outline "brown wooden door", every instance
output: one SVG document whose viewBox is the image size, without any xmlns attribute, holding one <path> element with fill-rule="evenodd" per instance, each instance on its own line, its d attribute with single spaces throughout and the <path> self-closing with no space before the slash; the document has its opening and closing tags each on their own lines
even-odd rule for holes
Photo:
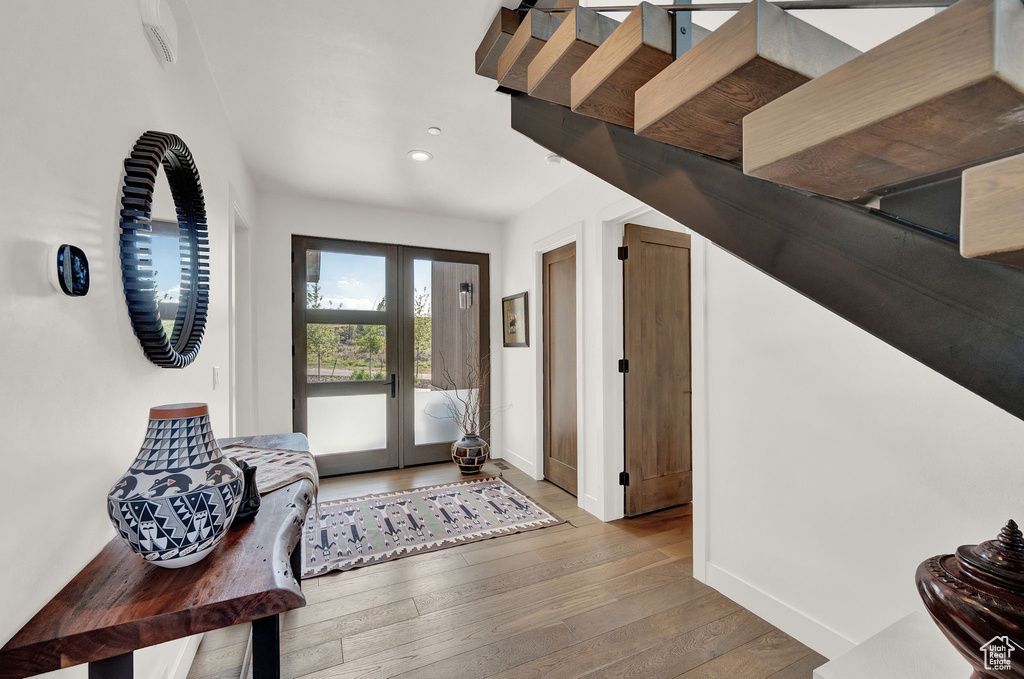
<svg viewBox="0 0 1024 679">
<path fill-rule="evenodd" d="M 625 230 L 626 258 L 624 262 L 624 344 L 628 370 L 625 377 L 625 459 L 628 483 L 625 489 L 625 514 L 632 516 L 690 502 L 692 498 L 691 448 L 690 269 L 690 236 L 680 233 L 627 224 Z"/>
<path fill-rule="evenodd" d="M 543 255 L 543 363 L 544 385 L 544 477 L 574 495 L 577 495 L 577 397 L 576 304 L 576 243 L 571 243 Z"/>
</svg>

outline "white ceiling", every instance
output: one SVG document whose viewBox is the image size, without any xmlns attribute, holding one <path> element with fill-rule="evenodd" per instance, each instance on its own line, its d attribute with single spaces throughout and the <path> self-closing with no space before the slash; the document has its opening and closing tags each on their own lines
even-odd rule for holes
<svg viewBox="0 0 1024 679">
<path fill-rule="evenodd" d="M 554 166 L 546 164 L 547 151 L 511 129 L 509 97 L 495 93 L 496 82 L 474 74 L 474 51 L 501 3 L 497 0 L 306 0 L 297 3 L 278 0 L 188 0 L 190 8 L 229 117 L 259 189 L 503 223 L 582 172 L 566 162 Z M 426 149 L 435 155 L 429 163 L 412 162 L 406 155 L 410 149 Z M 441 127 L 443 135 L 428 135 L 429 126 Z"/>
</svg>

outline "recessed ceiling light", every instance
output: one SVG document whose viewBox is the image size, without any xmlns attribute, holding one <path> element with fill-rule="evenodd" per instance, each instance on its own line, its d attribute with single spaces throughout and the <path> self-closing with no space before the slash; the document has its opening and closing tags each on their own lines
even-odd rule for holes
<svg viewBox="0 0 1024 679">
<path fill-rule="evenodd" d="M 434 157 L 430 152 L 423 150 L 410 150 L 407 155 L 412 160 L 420 162 L 425 162 L 430 160 Z"/>
<path fill-rule="evenodd" d="M 441 135 L 442 131 L 439 127 L 430 127 L 426 130 L 430 135 L 437 136 Z"/>
<path fill-rule="evenodd" d="M 557 165 L 561 163 L 562 157 L 555 153 L 551 153 L 546 156 L 546 160 L 547 164 L 552 165 Z"/>
</svg>

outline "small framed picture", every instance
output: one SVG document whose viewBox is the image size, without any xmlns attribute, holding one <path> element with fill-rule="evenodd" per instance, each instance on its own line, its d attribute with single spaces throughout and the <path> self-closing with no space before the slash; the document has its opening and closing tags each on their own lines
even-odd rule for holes
<svg viewBox="0 0 1024 679">
<path fill-rule="evenodd" d="M 502 313 L 503 347 L 529 347 L 528 292 L 523 292 L 502 298 Z"/>
</svg>

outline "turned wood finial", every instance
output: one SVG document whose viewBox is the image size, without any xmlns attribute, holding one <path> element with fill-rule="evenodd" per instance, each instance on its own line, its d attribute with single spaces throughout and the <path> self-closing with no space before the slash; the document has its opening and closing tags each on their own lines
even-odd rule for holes
<svg viewBox="0 0 1024 679">
<path fill-rule="evenodd" d="M 966 545 L 957 549 L 956 557 L 962 566 L 964 573 L 968 576 L 989 584 L 995 584 L 1008 591 L 1013 591 L 1016 595 L 1024 597 L 1024 535 L 1014 520 L 1009 520 L 996 538 L 977 545 Z"/>
<path fill-rule="evenodd" d="M 999 533 L 998 540 L 1000 545 L 1011 551 L 1020 552 L 1024 553 L 1024 534 L 1018 527 L 1017 523 L 1011 518 Z"/>
<path fill-rule="evenodd" d="M 957 549 L 955 555 L 940 555 L 927 560 L 918 567 L 916 578 L 918 590 L 933 619 L 948 639 L 975 670 L 972 679 L 1000 679 L 1004 677 L 1024 678 L 1019 660 L 1014 657 L 1012 669 L 990 666 L 987 639 L 1015 645 L 1024 637 L 1024 535 L 1014 520 L 1008 520 L 996 538 L 977 545 L 963 545 Z"/>
</svg>

